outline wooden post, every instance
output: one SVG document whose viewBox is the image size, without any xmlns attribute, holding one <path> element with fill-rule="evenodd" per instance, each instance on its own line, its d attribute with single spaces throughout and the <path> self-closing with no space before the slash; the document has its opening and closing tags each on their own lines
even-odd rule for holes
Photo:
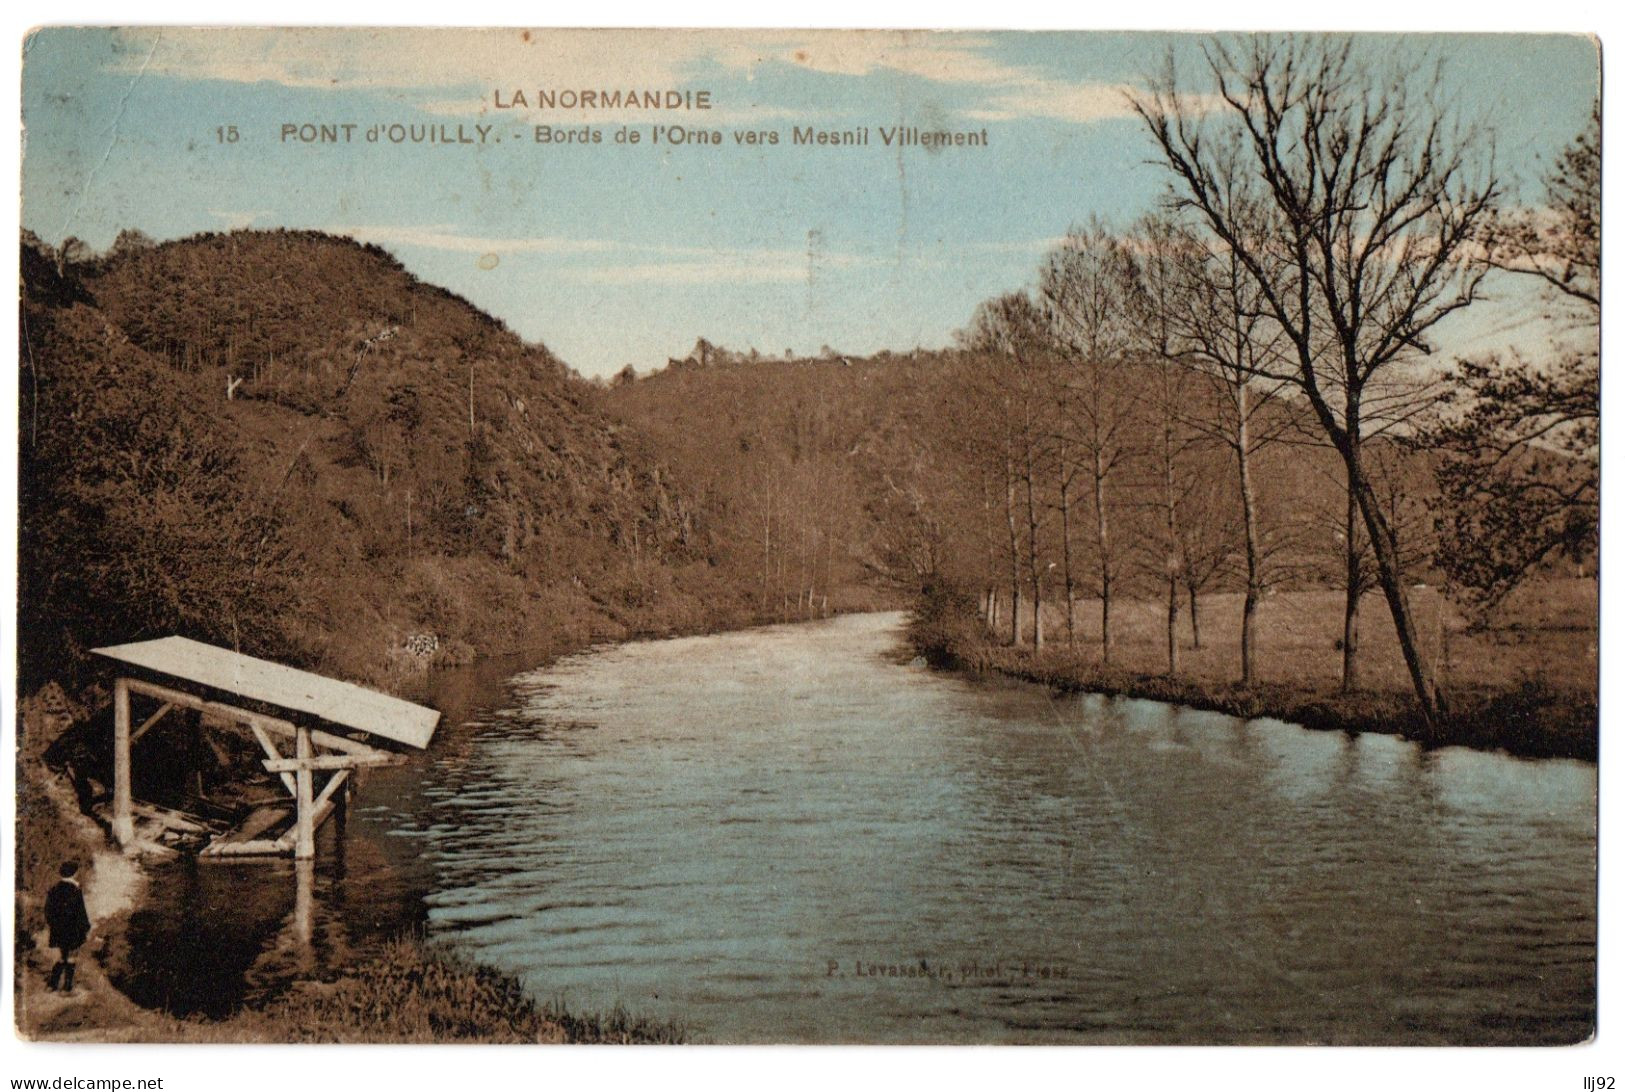
<svg viewBox="0 0 1625 1092">
<path fill-rule="evenodd" d="M 314 900 L 314 861 L 301 859 L 296 861 L 294 868 L 296 886 L 293 919 L 293 932 L 300 951 L 301 965 L 305 965 L 311 955 L 310 948 L 313 936 Z"/>
<path fill-rule="evenodd" d="M 313 774 L 309 765 L 303 765 L 295 772 L 296 786 L 296 827 L 295 858 L 301 860 L 312 859 L 315 853 L 312 788 L 313 784 Z M 296 757 L 301 760 L 310 760 L 313 756 L 310 730 L 301 724 L 297 729 L 296 740 Z"/>
<path fill-rule="evenodd" d="M 114 757 L 113 834 L 120 847 L 127 850 L 132 849 L 135 843 L 132 791 L 130 703 L 128 679 L 119 676 L 114 683 Z"/>
</svg>

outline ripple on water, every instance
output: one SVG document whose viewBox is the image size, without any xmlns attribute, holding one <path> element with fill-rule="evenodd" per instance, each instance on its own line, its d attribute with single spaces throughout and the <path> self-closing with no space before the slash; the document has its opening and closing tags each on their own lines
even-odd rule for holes
<svg viewBox="0 0 1625 1092">
<path fill-rule="evenodd" d="M 374 776 L 352 812 L 348 854 L 380 858 L 366 881 L 322 880 L 317 899 L 333 931 L 363 933 L 407 882 L 421 895 L 432 933 L 519 977 L 541 1000 L 678 1019 L 700 1038 L 725 1041 L 1346 1042 L 1573 1042 L 1589 1035 L 1595 1011 L 1595 767 L 1575 762 L 1531 762 L 1458 749 L 1426 752 L 1396 737 L 1311 732 L 1292 725 L 1023 686 L 980 684 L 892 662 L 900 615 L 877 615 L 595 650 L 513 680 L 508 702 L 443 732 L 429 761 Z"/>
</svg>

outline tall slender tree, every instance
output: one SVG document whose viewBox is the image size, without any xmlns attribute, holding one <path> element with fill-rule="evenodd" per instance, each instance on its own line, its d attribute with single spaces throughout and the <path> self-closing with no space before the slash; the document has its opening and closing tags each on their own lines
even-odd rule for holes
<svg viewBox="0 0 1625 1092">
<path fill-rule="evenodd" d="M 1094 547 L 1101 626 L 1101 660 L 1111 662 L 1114 640 L 1111 610 L 1123 560 L 1113 541 L 1114 488 L 1118 474 L 1136 449 L 1133 425 L 1134 393 L 1126 372 L 1137 346 L 1131 299 L 1137 274 L 1130 250 L 1098 220 L 1072 230 L 1049 255 L 1041 277 L 1041 290 L 1055 344 L 1064 360 L 1054 373 L 1056 401 L 1070 449 L 1082 460 L 1089 485 L 1095 525 Z"/>
<path fill-rule="evenodd" d="M 1266 365 L 1258 374 L 1291 382 L 1306 399 L 1324 435 L 1343 460 L 1351 492 L 1371 540 L 1379 576 L 1422 716 L 1436 722 L 1441 706 L 1433 671 L 1422 655 L 1395 539 L 1366 467 L 1367 393 L 1384 377 L 1432 351 L 1429 333 L 1478 297 L 1486 272 L 1475 239 L 1495 208 L 1498 192 L 1489 142 L 1442 98 L 1439 68 L 1396 55 L 1379 65 L 1349 37 L 1257 37 L 1211 41 L 1204 50 L 1208 96 L 1190 95 L 1173 60 L 1133 103 L 1169 171 L 1171 204 L 1201 227 L 1213 247 L 1234 252 L 1285 340 L 1284 366 Z"/>
<path fill-rule="evenodd" d="M 1258 455 L 1292 431 L 1293 415 L 1280 396 L 1287 386 L 1284 380 L 1259 377 L 1280 368 L 1284 343 L 1279 326 L 1267 317 L 1257 288 L 1233 249 L 1213 247 L 1210 239 L 1165 213 L 1142 220 L 1139 232 L 1147 283 L 1154 286 L 1161 333 L 1158 350 L 1163 357 L 1193 370 L 1205 380 L 1206 396 L 1183 418 L 1187 424 L 1227 452 L 1234 462 L 1240 513 L 1244 588 L 1240 642 L 1241 684 L 1251 687 L 1257 680 L 1257 609 L 1269 584 L 1254 469 Z M 1217 571 L 1219 552 L 1198 551 L 1211 562 L 1202 571 Z"/>
<path fill-rule="evenodd" d="M 1042 647 L 1044 637 L 1042 611 L 1043 583 L 1049 567 L 1044 561 L 1042 538 L 1049 508 L 1045 495 L 1053 449 L 1052 354 L 1046 315 L 1029 295 L 1017 292 L 983 303 L 962 339 L 968 348 L 979 354 L 994 385 L 993 404 L 998 408 L 1003 445 L 1004 508 L 1010 560 L 1011 644 L 1021 643 L 1020 599 L 1023 575 L 1028 583 L 1033 647 Z"/>
</svg>

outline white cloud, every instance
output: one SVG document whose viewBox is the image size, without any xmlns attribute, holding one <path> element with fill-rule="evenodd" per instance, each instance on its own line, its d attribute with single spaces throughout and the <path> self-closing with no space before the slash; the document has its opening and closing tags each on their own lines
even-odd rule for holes
<svg viewBox="0 0 1625 1092">
<path fill-rule="evenodd" d="M 1065 236 L 1049 236 L 1037 238 L 990 243 L 978 243 L 964 244 L 962 249 L 982 253 L 1002 253 L 1021 254 L 1046 252 L 1058 246 L 1065 241 Z"/>
<path fill-rule="evenodd" d="M 481 256 L 492 255 L 540 254 L 558 256 L 596 256 L 596 261 L 566 263 L 552 270 L 551 275 L 561 279 L 600 284 L 664 283 L 671 284 L 784 283 L 814 278 L 827 271 L 890 264 L 890 259 L 841 251 L 810 251 L 791 247 L 737 248 L 696 245 L 643 243 L 604 239 L 551 236 L 494 237 L 464 234 L 447 225 L 409 226 L 371 225 L 330 225 L 321 230 L 389 248 L 417 248 Z"/>
<path fill-rule="evenodd" d="M 847 252 L 810 252 L 788 248 L 726 249 L 695 247 L 633 247 L 628 252 L 645 251 L 679 260 L 636 260 L 558 271 L 560 277 L 595 284 L 660 284 L 673 285 L 775 283 L 811 282 L 828 271 L 875 267 L 890 264 L 886 259 Z"/>
<path fill-rule="evenodd" d="M 119 31 L 126 47 L 114 53 L 114 69 L 160 75 L 248 83 L 267 81 L 295 87 L 400 89 L 477 86 L 510 89 L 631 84 L 640 87 L 678 87 L 708 68 L 747 73 L 774 62 L 827 73 L 861 77 L 885 68 L 941 83 L 1000 85 L 1032 74 L 994 61 L 983 52 L 993 41 L 985 36 L 913 31 L 765 31 L 731 30 L 447 29 L 397 28 L 135 28 Z"/>
<path fill-rule="evenodd" d="M 1125 85 L 1062 80 L 1034 68 L 1004 63 L 991 53 L 997 39 L 987 35 L 922 31 L 568 30 L 385 28 L 372 29 L 234 28 L 142 28 L 120 31 L 126 47 L 113 55 L 115 70 L 164 76 L 243 83 L 269 82 L 297 88 L 391 92 L 410 102 L 414 92 L 429 92 L 414 106 L 432 113 L 463 117 L 494 111 L 492 91 L 603 87 L 684 88 L 727 73 L 751 78 L 764 65 L 776 64 L 855 79 L 889 71 L 985 95 L 957 111 L 974 120 L 996 121 L 1036 117 L 1083 123 L 1130 115 Z M 808 104 L 758 104 L 719 104 L 714 113 L 684 112 L 684 123 L 747 124 L 807 115 Z M 604 124 L 648 119 L 648 112 L 619 111 L 592 116 Z M 433 94 L 454 89 L 468 94 Z"/>
<path fill-rule="evenodd" d="M 616 249 L 621 245 L 607 240 L 574 238 L 557 236 L 505 237 L 474 236 L 459 233 L 447 226 L 336 225 L 322 229 L 330 233 L 348 236 L 359 241 L 387 247 L 396 246 L 479 254 L 504 254 L 527 253 L 567 254 L 600 253 Z"/>
<path fill-rule="evenodd" d="M 416 104 L 417 109 L 434 115 L 458 118 L 492 118 L 529 124 L 547 123 L 563 128 L 593 125 L 648 124 L 656 122 L 698 128 L 729 126 L 747 127 L 791 120 L 826 120 L 836 115 L 791 107 L 754 104 L 678 112 L 647 109 L 625 109 L 578 111 L 516 107 L 495 108 L 488 95 L 437 99 Z"/>
<path fill-rule="evenodd" d="M 621 79 L 635 72 L 639 86 L 680 87 L 699 66 L 709 47 L 698 37 L 680 32 L 634 31 L 483 29 L 449 30 L 399 27 L 366 29 L 256 28 L 137 28 L 120 31 L 128 47 L 115 54 L 114 68 L 135 74 L 150 51 L 146 74 L 243 83 L 268 82 L 300 88 L 399 90 L 459 87 L 535 87 L 540 80 L 555 86 L 594 85 L 610 73 Z"/>
<path fill-rule="evenodd" d="M 648 284 L 681 285 L 741 283 L 792 283 L 808 278 L 807 263 L 766 262 L 721 258 L 710 261 L 661 262 L 620 264 L 562 272 L 562 278 L 596 284 Z"/>
<path fill-rule="evenodd" d="M 736 69 L 749 69 L 770 60 L 823 73 L 860 77 L 886 69 L 936 82 L 996 86 L 1031 74 L 993 60 L 985 51 L 994 43 L 988 36 L 922 31 L 787 31 L 758 33 L 749 39 L 725 43 L 716 56 L 719 62 Z"/>
<path fill-rule="evenodd" d="M 1000 121 L 1026 117 L 1043 117 L 1081 123 L 1134 116 L 1129 97 L 1131 85 L 1098 83 L 1080 84 L 1046 80 L 1033 80 L 1011 91 L 990 96 L 985 106 L 964 111 L 965 116 L 977 120 Z"/>
<path fill-rule="evenodd" d="M 260 217 L 271 215 L 273 210 L 242 211 L 236 210 L 220 210 L 210 209 L 209 214 L 221 221 L 227 230 L 236 230 L 249 228 Z"/>
</svg>

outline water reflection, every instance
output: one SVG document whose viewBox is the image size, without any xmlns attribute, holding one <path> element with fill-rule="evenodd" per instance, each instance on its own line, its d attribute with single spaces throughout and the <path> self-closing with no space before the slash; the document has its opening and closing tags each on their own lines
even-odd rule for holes
<svg viewBox="0 0 1625 1092">
<path fill-rule="evenodd" d="M 140 1003 L 179 1014 L 226 1015 L 245 1002 L 276 992 L 292 980 L 335 973 L 371 944 L 423 925 L 422 875 L 409 861 L 379 851 L 388 840 L 353 836 L 357 823 L 351 820 L 347 832 L 332 822 L 319 829 L 315 861 L 181 858 L 149 867 L 149 898 L 133 917 L 111 971 L 117 984 Z"/>
<path fill-rule="evenodd" d="M 1057 695 L 1028 685 L 974 683 L 891 662 L 897 616 L 871 616 L 713 637 L 633 644 L 573 657 L 513 680 L 507 700 L 444 732 L 423 764 L 378 772 L 358 793 L 343 856 L 323 850 L 303 912 L 294 885 L 267 900 L 298 936 L 307 917 L 315 963 L 379 931 L 387 899 L 420 897 L 432 932 L 521 977 L 538 997 L 596 1010 L 616 1004 L 685 1022 L 701 1038 L 726 1041 L 1571 1042 L 1588 1035 L 1594 1009 L 1595 767 L 1450 750 L 1429 753 L 1391 736 L 1324 733 L 1143 702 Z M 285 974 L 293 956 L 256 954 Z"/>
</svg>

